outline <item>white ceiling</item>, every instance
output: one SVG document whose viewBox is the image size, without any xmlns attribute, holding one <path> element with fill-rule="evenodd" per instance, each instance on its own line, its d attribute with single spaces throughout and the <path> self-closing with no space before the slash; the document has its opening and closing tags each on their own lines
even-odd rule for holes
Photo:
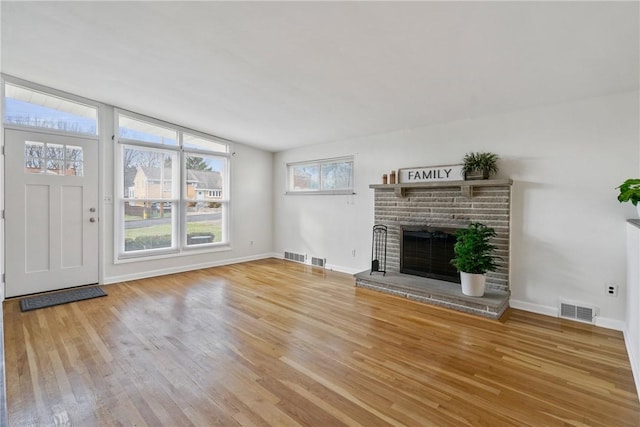
<svg viewBox="0 0 640 427">
<path fill-rule="evenodd" d="M 11 75 L 271 151 L 386 132 L 625 91 L 639 90 L 639 2 L 292 2 L 2 2 L 2 72 Z"/>
</svg>

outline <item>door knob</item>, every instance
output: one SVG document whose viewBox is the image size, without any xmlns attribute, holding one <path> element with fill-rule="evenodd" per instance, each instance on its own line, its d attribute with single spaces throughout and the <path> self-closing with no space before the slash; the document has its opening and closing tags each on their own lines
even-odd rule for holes
<svg viewBox="0 0 640 427">
<path fill-rule="evenodd" d="M 93 217 L 92 217 L 88 220 L 92 223 L 96 222 L 96 219 Z"/>
</svg>

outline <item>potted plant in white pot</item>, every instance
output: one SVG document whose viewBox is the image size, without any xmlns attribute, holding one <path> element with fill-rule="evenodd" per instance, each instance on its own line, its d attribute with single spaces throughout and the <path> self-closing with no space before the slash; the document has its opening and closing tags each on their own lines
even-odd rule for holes
<svg viewBox="0 0 640 427">
<path fill-rule="evenodd" d="M 461 279 L 462 291 L 465 295 L 478 297 L 484 295 L 486 280 L 486 273 L 489 271 L 495 271 L 497 267 L 495 262 L 497 258 L 495 255 L 496 246 L 490 241 L 496 236 L 495 230 L 481 223 L 470 223 L 467 228 L 460 229 L 456 231 L 456 236 L 457 240 L 454 246 L 454 258 L 450 261 L 460 273 Z"/>
<path fill-rule="evenodd" d="M 640 217 L 640 205 L 637 204 L 640 200 L 640 179 L 627 179 L 619 186 L 615 188 L 619 190 L 618 201 L 622 203 L 625 202 L 631 202 L 637 209 Z"/>
<path fill-rule="evenodd" d="M 470 152 L 465 155 L 463 161 L 463 171 L 466 180 L 476 180 L 487 179 L 498 172 L 497 163 L 499 159 L 499 155 L 488 152 Z"/>
</svg>

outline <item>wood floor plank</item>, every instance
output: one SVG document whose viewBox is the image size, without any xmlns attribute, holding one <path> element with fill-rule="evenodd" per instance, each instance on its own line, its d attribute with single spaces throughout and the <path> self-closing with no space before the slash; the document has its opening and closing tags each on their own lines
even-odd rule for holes
<svg viewBox="0 0 640 427">
<path fill-rule="evenodd" d="M 4 302 L 5 356 L 9 424 L 13 426 L 43 425 L 98 426 L 368 426 L 640 426 L 640 408 L 622 333 L 589 325 L 510 309 L 501 321 L 484 319 L 356 287 L 351 276 L 275 259 L 269 259 L 111 285 L 107 286 L 108 297 L 21 313 L 16 299 Z"/>
</svg>

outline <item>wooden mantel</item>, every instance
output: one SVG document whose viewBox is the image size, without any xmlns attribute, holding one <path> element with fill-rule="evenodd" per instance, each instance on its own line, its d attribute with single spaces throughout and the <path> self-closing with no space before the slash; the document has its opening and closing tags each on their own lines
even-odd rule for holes
<svg viewBox="0 0 640 427">
<path fill-rule="evenodd" d="M 417 183 L 380 184 L 370 184 L 369 188 L 382 190 L 393 189 L 397 197 L 405 197 L 405 189 L 424 188 L 460 188 L 463 195 L 467 197 L 473 197 L 473 191 L 475 187 L 496 186 L 511 186 L 514 182 L 510 179 L 494 179 L 492 180 L 470 180 L 448 181 L 423 182 Z"/>
</svg>

